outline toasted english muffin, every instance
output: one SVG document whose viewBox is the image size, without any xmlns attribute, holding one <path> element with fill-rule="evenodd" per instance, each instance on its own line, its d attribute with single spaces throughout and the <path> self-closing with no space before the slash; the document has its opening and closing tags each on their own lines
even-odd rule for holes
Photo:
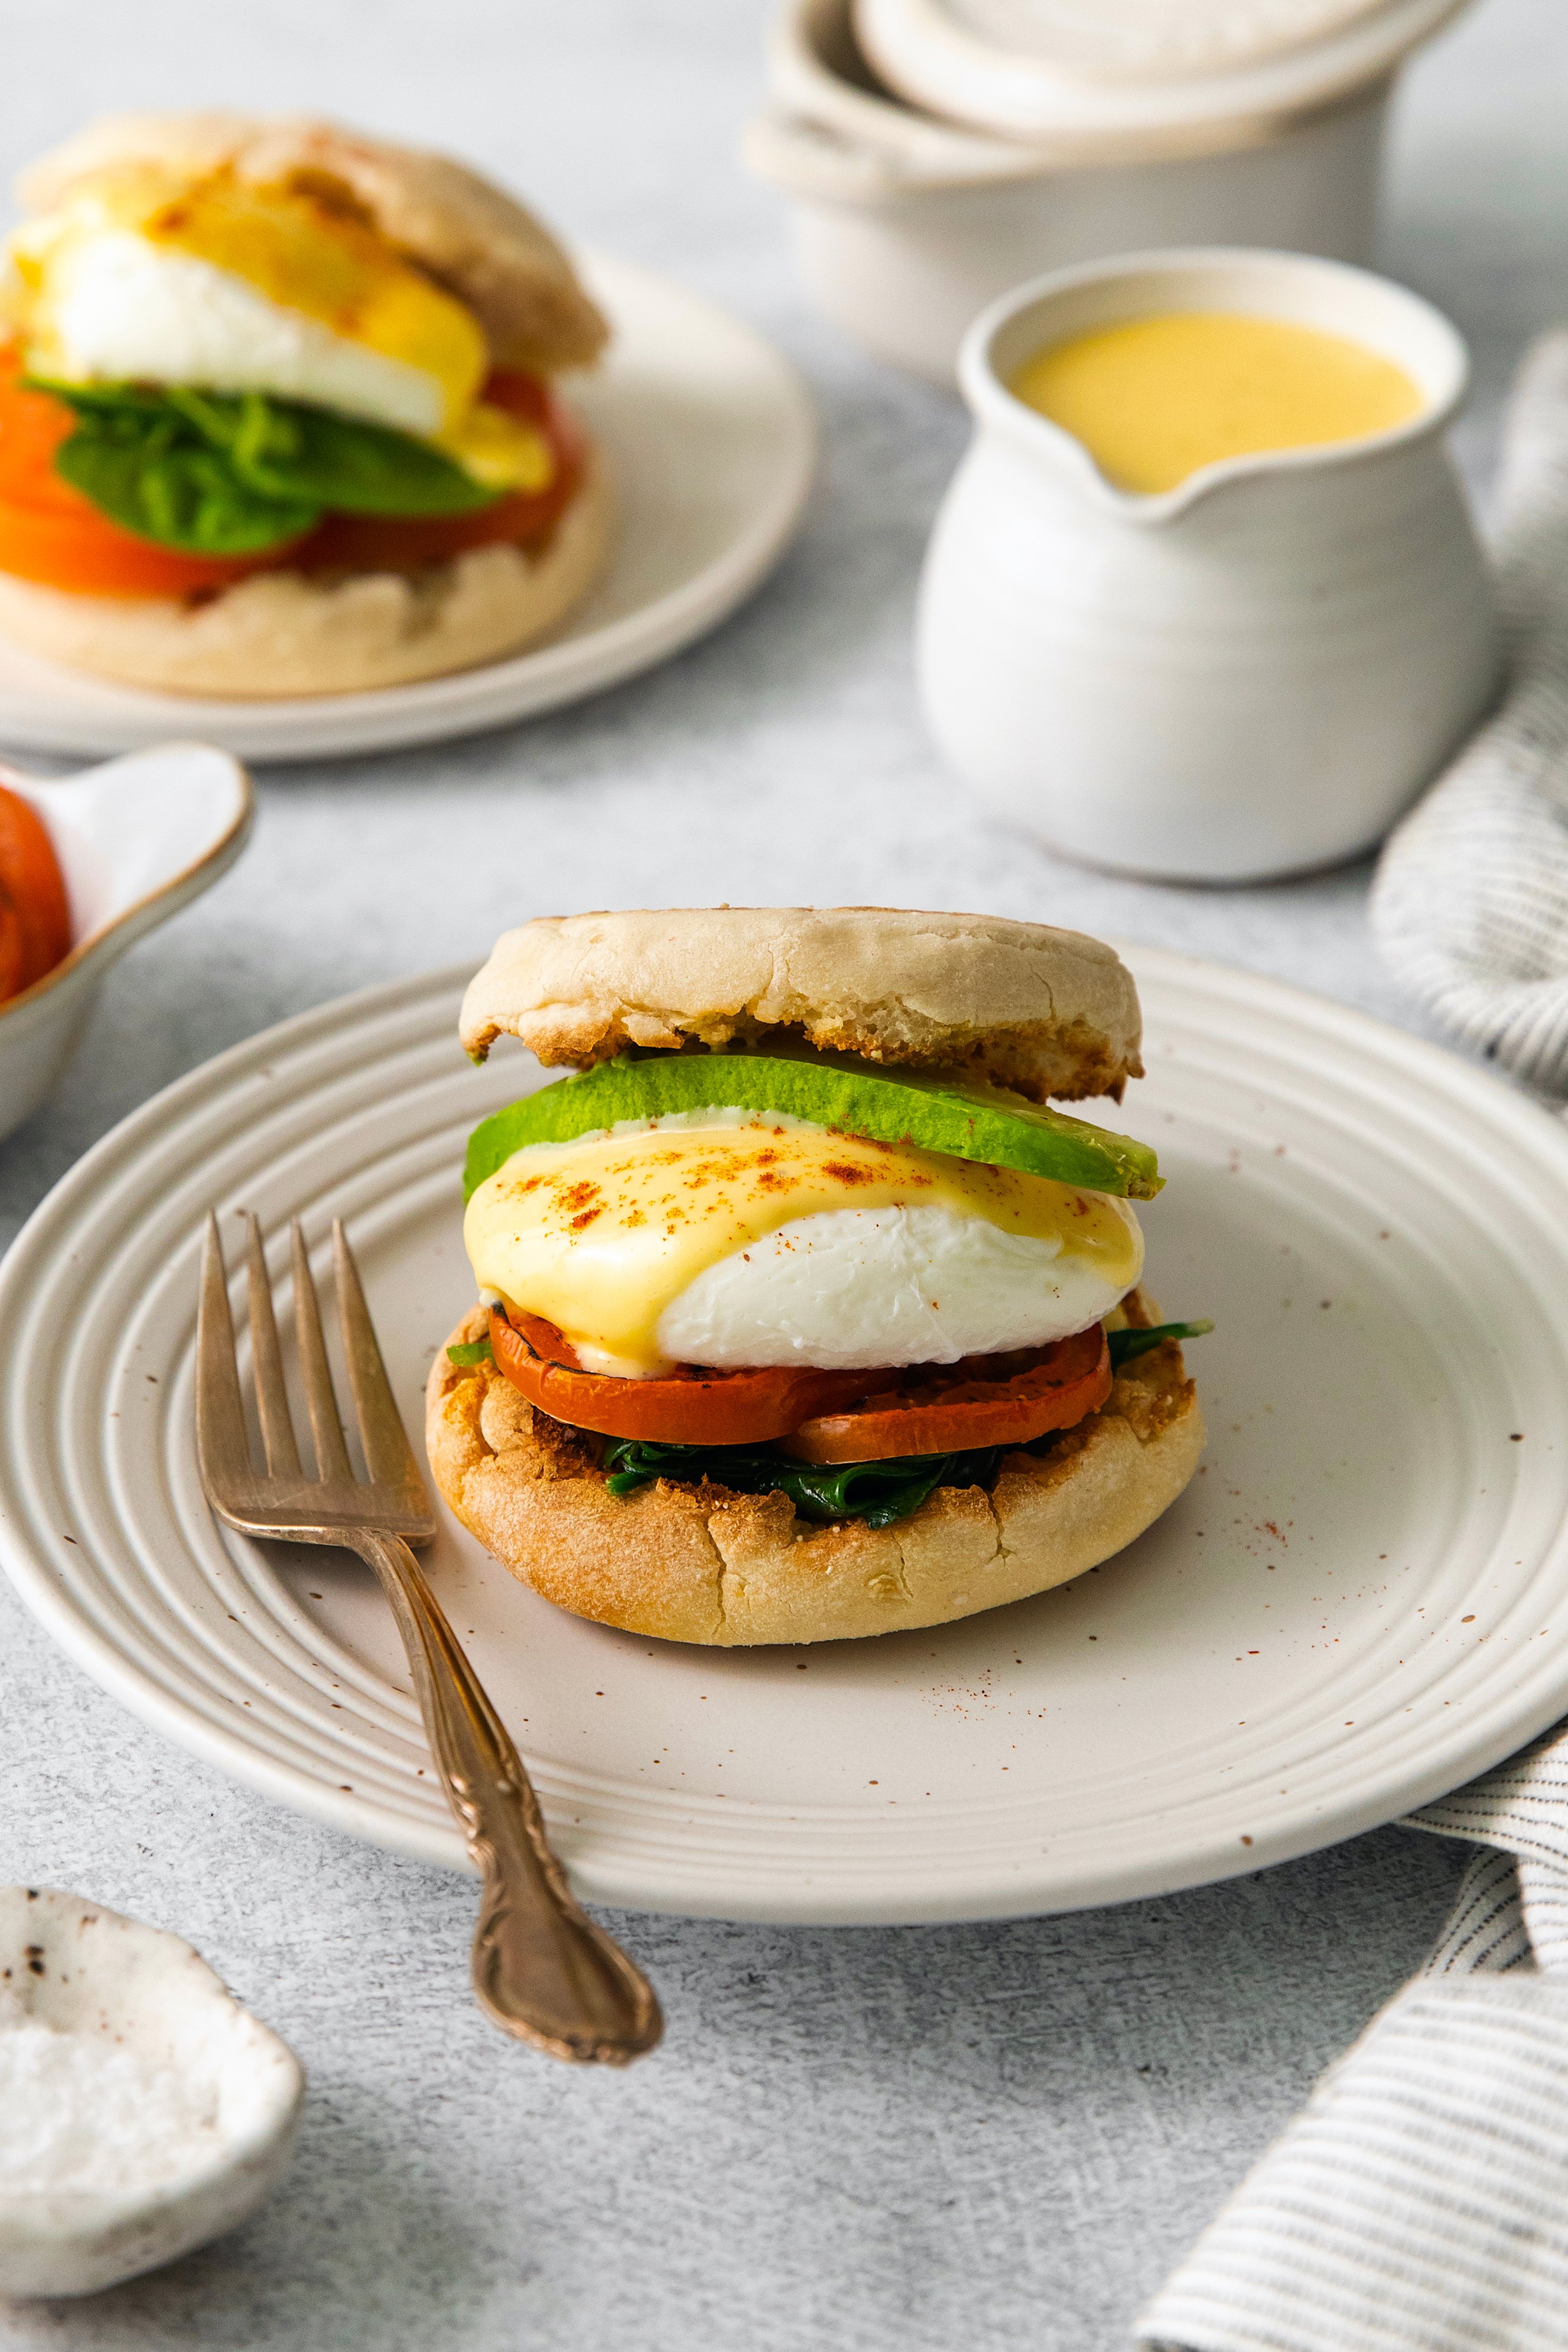
<svg viewBox="0 0 1568 2352">
<path fill-rule="evenodd" d="M 1103 1407 L 1035 1453 L 1006 1454 L 992 1488 L 939 1486 L 912 1516 L 880 1529 L 851 1517 L 825 1527 L 800 1517 L 784 1494 L 742 1495 L 718 1486 L 659 1480 L 625 1497 L 610 1494 L 600 1465 L 604 1441 L 553 1420 L 529 1404 L 491 1362 L 458 1367 L 440 1349 L 426 1387 L 426 1451 L 437 1487 L 457 1517 L 518 1580 L 572 1613 L 657 1638 L 726 1647 L 849 1639 L 943 1623 L 1038 1593 L 1076 1577 L 1126 1547 L 1173 1503 L 1193 1476 L 1205 1442 L 1201 1412 L 1177 1343 L 1167 1339 L 1125 1365 Z M 477 1307 L 451 1333 L 450 1345 L 480 1339 L 488 1325 Z M 1124 1302 L 1128 1322 L 1145 1328 L 1158 1313 L 1139 1290 Z"/>
<path fill-rule="evenodd" d="M 1142 1076 L 1140 1010 L 1133 978 L 1111 947 L 1079 932 L 989 916 L 866 908 L 727 908 L 543 917 L 503 935 L 465 993 L 459 1030 L 465 1050 L 482 1061 L 497 1034 L 513 1033 L 545 1064 L 588 1065 L 637 1048 L 720 1047 L 736 1041 L 764 1052 L 771 1036 L 895 1066 L 956 1069 L 1040 1101 L 1121 1095 L 1127 1078 Z"/>
</svg>

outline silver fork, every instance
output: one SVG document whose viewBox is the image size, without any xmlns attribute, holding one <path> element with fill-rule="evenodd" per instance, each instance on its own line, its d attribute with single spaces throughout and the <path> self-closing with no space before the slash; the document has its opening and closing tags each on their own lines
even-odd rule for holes
<svg viewBox="0 0 1568 2352">
<path fill-rule="evenodd" d="M 433 1538 L 436 1521 L 393 1399 L 359 1277 L 340 1222 L 333 1223 L 334 1266 L 344 1350 L 369 1478 L 356 1479 L 344 1441 L 305 1243 L 298 1219 L 292 1224 L 292 1272 L 298 1350 L 313 1438 L 316 1476 L 308 1476 L 295 1439 L 258 1222 L 248 1217 L 249 1318 L 256 1398 L 267 1467 L 261 1475 L 252 1465 L 216 1217 L 208 1216 L 198 1328 L 197 1444 L 202 1482 L 212 1508 L 230 1526 L 249 1536 L 351 1549 L 374 1570 L 394 1613 L 412 1669 L 430 1748 L 484 1886 L 473 1951 L 473 1982 L 481 2007 L 501 2029 L 560 2059 L 623 2064 L 656 2045 L 664 2027 L 656 1996 L 634 1963 L 577 1905 L 548 1842 L 537 1797 L 509 1737 L 476 1677 L 409 1546 Z"/>
</svg>

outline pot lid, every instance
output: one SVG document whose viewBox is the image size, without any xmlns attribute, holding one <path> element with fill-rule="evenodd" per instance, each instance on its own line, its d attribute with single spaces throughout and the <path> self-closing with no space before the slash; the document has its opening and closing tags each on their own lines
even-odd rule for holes
<svg viewBox="0 0 1568 2352">
<path fill-rule="evenodd" d="M 1011 137 L 1047 138 L 1221 127 L 1309 110 L 1384 77 L 1469 0 L 853 0 L 855 33 L 878 72 L 898 95 L 939 116 Z"/>
</svg>

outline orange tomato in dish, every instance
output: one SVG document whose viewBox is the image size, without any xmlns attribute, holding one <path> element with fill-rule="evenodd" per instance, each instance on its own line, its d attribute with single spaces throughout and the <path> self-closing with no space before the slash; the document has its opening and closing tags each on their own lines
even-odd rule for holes
<svg viewBox="0 0 1568 2352">
<path fill-rule="evenodd" d="M 0 784 L 0 1003 L 31 986 L 65 958 L 70 948 L 69 911 L 64 879 L 47 829 L 29 801 Z"/>
<path fill-rule="evenodd" d="M 23 385 L 18 354 L 10 349 L 0 353 L 0 571 L 74 593 L 120 597 L 181 597 L 218 591 L 246 576 L 270 569 L 405 570 L 448 560 L 469 547 L 498 541 L 532 544 L 551 530 L 582 480 L 583 438 L 545 385 L 531 376 L 501 371 L 489 379 L 484 397 L 544 431 L 557 457 L 557 477 L 544 492 L 503 497 L 487 507 L 460 515 L 408 519 L 328 514 L 310 532 L 256 555 L 230 558 L 190 556 L 138 537 L 117 525 L 54 470 L 54 454 L 77 422 L 66 404 Z"/>
</svg>

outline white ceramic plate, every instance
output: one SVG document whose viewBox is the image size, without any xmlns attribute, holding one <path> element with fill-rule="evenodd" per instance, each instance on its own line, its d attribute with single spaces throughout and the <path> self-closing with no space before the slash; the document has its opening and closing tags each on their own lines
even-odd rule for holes
<svg viewBox="0 0 1568 2352">
<path fill-rule="evenodd" d="M 575 1880 L 591 1898 L 692 1914 L 833 1922 L 915 1921 L 1019 1914 L 1155 1894 L 1282 1859 L 1387 1820 L 1485 1768 L 1568 1708 L 1568 1133 L 1528 1102 L 1437 1049 L 1249 974 L 1134 950 L 1148 1017 L 1150 1073 L 1125 1118 L 1158 1145 L 1170 1185 L 1147 1213 L 1151 1283 L 1168 1311 L 1214 1316 L 1218 1333 L 1192 1349 L 1212 1438 L 1204 1468 L 1183 1501 L 1126 1555 L 1054 1593 L 936 1631 L 801 1651 L 717 1652 L 658 1644 L 570 1619 L 523 1590 L 450 1524 L 430 1559 L 437 1588 L 529 1763 Z M 90 1152 L 38 1210 L 0 1269 L 0 1551 L 23 1596 L 80 1664 L 150 1722 L 239 1778 L 316 1816 L 411 1854 L 457 1863 L 462 1852 L 426 1763 L 392 1626 L 366 1570 L 330 1553 L 266 1549 L 220 1537 L 201 1499 L 193 1461 L 192 1375 L 200 1220 L 208 1203 L 254 1206 L 272 1234 L 297 1211 L 316 1240 L 346 1217 L 411 1428 L 432 1353 L 473 1294 L 460 1240 L 458 1170 L 468 1127 L 538 1077 L 516 1048 L 475 1071 L 456 1048 L 457 975 L 390 986 L 298 1019 L 236 1048 L 148 1104 Z"/>
<path fill-rule="evenodd" d="M 602 256 L 584 263 L 584 277 L 612 320 L 615 335 L 602 367 L 568 382 L 568 394 L 608 452 L 617 488 L 619 541 L 604 579 L 548 641 L 512 658 L 449 677 L 374 692 L 272 701 L 202 699 L 135 690 L 47 662 L 0 639 L 0 742 L 62 751 L 120 751 L 174 738 L 203 738 L 241 756 L 277 762 L 357 753 L 462 735 L 567 705 L 649 668 L 716 626 L 767 577 L 799 527 L 813 474 L 817 429 L 807 394 L 789 364 L 751 328 L 664 278 Z"/>
</svg>

